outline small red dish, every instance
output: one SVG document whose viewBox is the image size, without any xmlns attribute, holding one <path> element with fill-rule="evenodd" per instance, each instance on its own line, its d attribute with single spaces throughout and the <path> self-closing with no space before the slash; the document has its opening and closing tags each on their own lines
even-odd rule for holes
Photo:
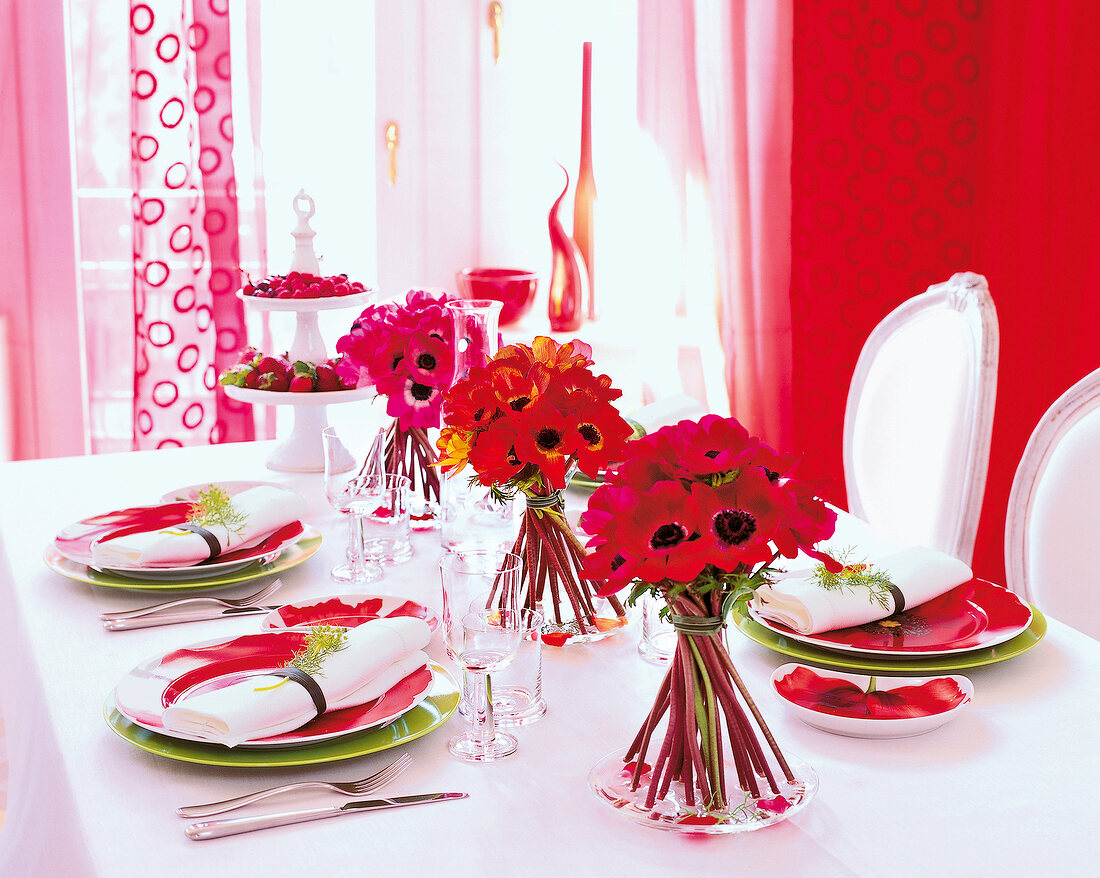
<svg viewBox="0 0 1100 878">
<path fill-rule="evenodd" d="M 503 306 L 499 319 L 499 325 L 507 325 L 515 322 L 525 315 L 534 302 L 537 289 L 537 276 L 534 272 L 509 268 L 486 268 L 465 268 L 457 274 L 458 291 L 463 299 L 489 299 L 502 302 Z"/>
</svg>

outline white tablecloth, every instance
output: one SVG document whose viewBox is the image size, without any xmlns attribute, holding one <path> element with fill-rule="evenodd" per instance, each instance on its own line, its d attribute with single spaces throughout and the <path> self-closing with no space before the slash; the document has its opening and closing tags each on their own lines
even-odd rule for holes
<svg viewBox="0 0 1100 878">
<path fill-rule="evenodd" d="M 609 751 L 628 743 L 651 703 L 662 671 L 637 658 L 637 626 L 601 643 L 546 651 L 543 676 L 550 711 L 542 721 L 519 731 L 520 752 L 500 764 L 468 765 L 448 755 L 445 742 L 462 721 L 456 714 L 444 727 L 406 747 L 415 764 L 388 792 L 468 791 L 466 801 L 366 814 L 206 842 L 188 841 L 174 807 L 231 796 L 289 780 L 360 778 L 396 756 L 393 751 L 324 766 L 277 770 L 235 770 L 182 763 L 147 754 L 115 736 L 103 720 L 103 706 L 116 681 L 139 661 L 175 647 L 258 628 L 258 616 L 112 633 L 100 627 L 99 612 L 143 605 L 157 596 L 95 587 L 63 578 L 44 567 L 41 554 L 59 527 L 97 512 L 153 501 L 164 491 L 199 481 L 248 478 L 283 482 L 303 492 L 326 542 L 318 556 L 284 575 L 283 601 L 337 592 L 326 574 L 344 550 L 344 529 L 322 499 L 320 474 L 287 476 L 264 469 L 267 444 L 240 445 L 15 463 L 0 465 L 0 706 L 6 722 L 10 777 L 7 820 L 0 834 L 0 876 L 16 876 L 441 875 L 752 874 L 767 876 L 1001 876 L 1090 873 L 1100 855 L 1096 730 L 1100 725 L 1100 643 L 1053 619 L 1041 645 L 1017 659 L 969 672 L 977 687 L 974 702 L 955 722 L 919 738 L 873 741 L 832 736 L 787 718 L 768 690 L 767 677 L 785 659 L 731 631 L 732 654 L 783 747 L 813 765 L 820 777 L 820 793 L 802 813 L 777 827 L 736 837 L 689 838 L 638 827 L 597 801 L 585 785 L 589 768 Z M 414 536 L 415 559 L 367 590 L 404 595 L 438 607 L 437 536 Z M 428 652 L 446 664 L 437 634 Z M 258 586 L 248 582 L 228 593 L 246 594 Z"/>
</svg>

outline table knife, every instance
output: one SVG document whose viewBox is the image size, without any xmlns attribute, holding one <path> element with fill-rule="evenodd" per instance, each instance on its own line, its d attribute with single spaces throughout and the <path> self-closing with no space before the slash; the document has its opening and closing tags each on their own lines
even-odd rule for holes
<svg viewBox="0 0 1100 878">
<path fill-rule="evenodd" d="M 201 612 L 157 613 L 125 619 L 103 620 L 104 628 L 109 631 L 128 630 L 197 621 L 203 621 L 235 616 L 245 616 L 263 614 L 279 609 L 281 605 L 271 605 L 267 606 L 254 606 L 238 608 L 228 608 Z"/>
<path fill-rule="evenodd" d="M 434 802 L 467 798 L 468 794 L 461 792 L 423 794 L 379 799 L 354 801 L 338 805 L 252 816 L 204 821 L 189 825 L 184 831 L 191 840 L 204 840 L 264 829 L 311 821 L 364 811 L 387 809 Z"/>
</svg>

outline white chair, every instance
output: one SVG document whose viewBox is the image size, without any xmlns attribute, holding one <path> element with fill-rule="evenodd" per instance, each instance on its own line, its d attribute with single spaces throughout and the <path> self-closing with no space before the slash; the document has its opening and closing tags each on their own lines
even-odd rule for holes
<svg viewBox="0 0 1100 878">
<path fill-rule="evenodd" d="M 1044 612 L 1100 640 L 1100 577 L 1096 547 L 1100 524 L 1100 369 L 1095 370 L 1065 392 L 1043 415 L 1028 441 L 1015 474 L 1007 507 L 1005 553 L 1007 586 Z"/>
<path fill-rule="evenodd" d="M 861 352 L 850 385 L 844 421 L 843 459 L 849 511 L 888 537 L 937 548 L 970 564 L 985 486 L 996 391 L 999 333 L 996 311 L 984 276 L 964 271 L 913 297 L 886 316 L 871 333 Z"/>
</svg>

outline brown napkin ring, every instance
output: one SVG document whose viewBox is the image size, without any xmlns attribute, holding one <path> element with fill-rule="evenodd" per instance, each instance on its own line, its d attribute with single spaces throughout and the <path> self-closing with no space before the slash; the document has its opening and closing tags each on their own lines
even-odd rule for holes
<svg viewBox="0 0 1100 878">
<path fill-rule="evenodd" d="M 904 595 L 900 589 L 893 582 L 887 581 L 885 584 L 893 598 L 894 604 L 893 614 L 903 612 L 906 604 Z"/>
<path fill-rule="evenodd" d="M 181 525 L 182 529 L 192 532 L 202 537 L 207 544 L 210 550 L 210 554 L 205 561 L 209 561 L 219 556 L 222 551 L 222 547 L 217 537 L 210 531 L 196 524 L 188 522 Z"/>
<path fill-rule="evenodd" d="M 304 671 L 296 667 L 291 666 L 283 668 L 262 671 L 262 675 L 285 677 L 298 683 L 304 687 L 313 700 L 318 717 L 327 711 L 327 703 L 323 691 L 315 679 Z"/>
</svg>

